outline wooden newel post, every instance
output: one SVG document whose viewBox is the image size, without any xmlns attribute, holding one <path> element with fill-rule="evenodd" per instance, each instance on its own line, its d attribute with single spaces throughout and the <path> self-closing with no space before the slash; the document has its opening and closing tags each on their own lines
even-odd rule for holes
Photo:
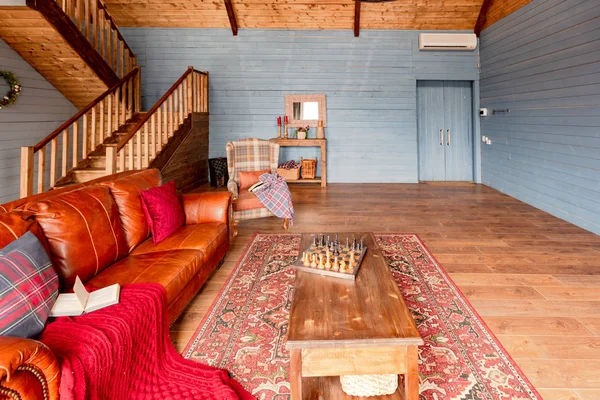
<svg viewBox="0 0 600 400">
<path fill-rule="evenodd" d="M 34 147 L 22 147 L 21 149 L 20 192 L 20 196 L 21 198 L 29 196 L 33 194 L 33 184 L 34 162 Z"/>
<path fill-rule="evenodd" d="M 106 173 L 109 174 L 115 174 L 117 170 L 117 144 L 107 144 L 106 147 Z"/>
</svg>

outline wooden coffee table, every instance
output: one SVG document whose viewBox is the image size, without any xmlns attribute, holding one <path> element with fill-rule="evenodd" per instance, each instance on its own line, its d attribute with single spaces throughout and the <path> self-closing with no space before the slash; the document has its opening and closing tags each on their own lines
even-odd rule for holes
<svg viewBox="0 0 600 400">
<path fill-rule="evenodd" d="M 355 281 L 350 281 L 297 271 L 290 314 L 287 344 L 291 354 L 290 370 L 291 400 L 314 399 L 330 400 L 352 398 L 342 392 L 338 376 L 345 375 L 390 374 L 405 375 L 405 385 L 393 395 L 380 397 L 382 399 L 400 399 L 417 400 L 419 392 L 418 369 L 418 346 L 423 344 L 411 315 L 378 247 L 372 233 L 348 233 L 339 235 L 342 244 L 349 237 L 363 238 L 368 249 Z M 314 238 L 314 234 L 303 234 L 301 250 L 307 248 Z"/>
</svg>

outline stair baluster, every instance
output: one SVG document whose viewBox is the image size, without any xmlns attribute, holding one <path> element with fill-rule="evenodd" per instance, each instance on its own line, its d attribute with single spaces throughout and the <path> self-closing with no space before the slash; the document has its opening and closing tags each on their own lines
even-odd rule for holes
<svg viewBox="0 0 600 400">
<path fill-rule="evenodd" d="M 122 139 L 116 147 L 119 171 L 143 168 L 150 166 L 163 147 L 185 121 L 188 115 L 191 119 L 193 112 L 208 112 L 208 73 L 198 71 L 189 66 L 185 72 L 175 83 L 154 105 L 134 127 L 130 129 L 126 136 Z"/>
<path fill-rule="evenodd" d="M 35 146 L 22 148 L 21 176 L 20 195 L 23 197 L 49 189 L 68 181 L 69 170 L 76 167 L 92 153 L 102 147 L 104 139 L 111 136 L 118 126 L 114 112 L 118 110 L 132 109 L 139 109 L 139 104 L 133 104 L 139 101 L 140 97 L 136 90 L 139 88 L 140 70 L 137 66 L 118 83 L 76 114 Z M 34 170 L 37 177 L 35 188 L 33 180 Z M 50 161 L 46 156 L 49 145 Z M 122 95 L 115 96 L 118 91 Z M 109 124 L 104 124 L 106 118 Z M 125 119 L 125 112 L 121 116 Z M 100 129 L 95 129 L 98 124 Z M 57 169 L 60 162 L 60 170 Z"/>
</svg>

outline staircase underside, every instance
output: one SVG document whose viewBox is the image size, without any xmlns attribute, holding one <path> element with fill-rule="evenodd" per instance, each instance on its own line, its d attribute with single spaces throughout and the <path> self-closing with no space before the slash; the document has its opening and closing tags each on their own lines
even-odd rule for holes
<svg viewBox="0 0 600 400">
<path fill-rule="evenodd" d="M 0 7 L 0 37 L 59 91 L 78 108 L 81 109 L 94 100 L 110 87 L 96 73 L 73 47 L 45 17 L 41 12 L 28 7 Z"/>
</svg>

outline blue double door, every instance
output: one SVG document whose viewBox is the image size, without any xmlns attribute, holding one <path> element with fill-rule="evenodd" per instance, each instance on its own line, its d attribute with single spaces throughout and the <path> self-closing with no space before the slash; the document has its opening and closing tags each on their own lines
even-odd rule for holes
<svg viewBox="0 0 600 400">
<path fill-rule="evenodd" d="M 466 81 L 417 81 L 417 120 L 419 159 L 419 181 L 473 181 L 473 113 L 472 82 Z"/>
</svg>

